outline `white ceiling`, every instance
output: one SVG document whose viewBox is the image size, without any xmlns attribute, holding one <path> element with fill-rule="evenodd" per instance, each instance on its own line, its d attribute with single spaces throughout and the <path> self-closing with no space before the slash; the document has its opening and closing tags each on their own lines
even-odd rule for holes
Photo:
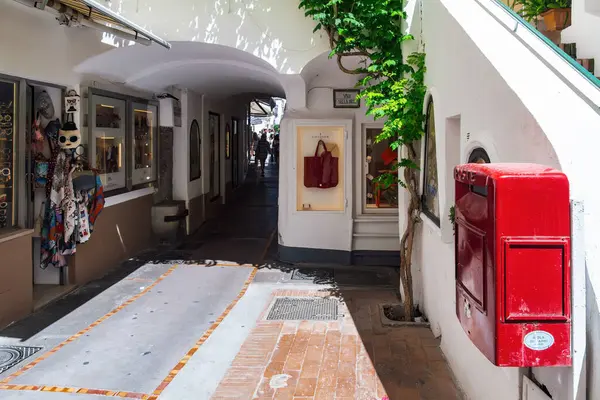
<svg viewBox="0 0 600 400">
<path fill-rule="evenodd" d="M 244 51 L 221 45 L 191 42 L 172 42 L 172 49 L 168 50 L 156 45 L 149 46 L 137 45 L 112 49 L 85 61 L 75 68 L 76 73 L 100 77 L 141 89 L 157 92 L 174 85 L 220 98 L 245 93 L 259 93 L 272 96 L 285 97 L 285 93 L 280 81 L 280 75 L 270 64 Z"/>
</svg>

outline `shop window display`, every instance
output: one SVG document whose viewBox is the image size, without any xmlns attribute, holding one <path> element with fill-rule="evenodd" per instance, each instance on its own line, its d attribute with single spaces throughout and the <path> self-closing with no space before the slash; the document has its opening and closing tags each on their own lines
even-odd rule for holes
<svg viewBox="0 0 600 400">
<path fill-rule="evenodd" d="M 133 118 L 133 150 L 132 159 L 133 165 L 132 184 L 137 185 L 155 181 L 156 179 L 155 137 L 157 128 L 157 107 L 152 105 L 137 103 L 133 103 L 133 110 L 132 114 Z"/>
<path fill-rule="evenodd" d="M 366 168 L 366 195 L 365 203 L 367 210 L 384 208 L 385 209 L 397 209 L 398 205 L 398 184 L 393 184 L 387 185 L 381 182 L 377 182 L 377 178 L 381 175 L 388 172 L 398 173 L 391 170 L 397 160 L 397 156 L 396 152 L 390 149 L 388 140 L 377 142 L 376 139 L 381 132 L 381 128 L 367 128 L 365 135 L 365 152 L 366 158 L 365 162 Z"/>
<path fill-rule="evenodd" d="M 0 81 L 0 230 L 14 226 L 15 207 L 13 186 L 14 182 L 14 142 L 16 125 L 15 122 L 16 112 L 15 108 L 16 100 L 16 86 L 13 82 Z"/>
<path fill-rule="evenodd" d="M 107 192 L 126 188 L 126 174 L 124 154 L 125 144 L 125 123 L 122 121 L 124 117 L 123 113 L 126 109 L 126 102 L 119 99 L 94 95 L 92 98 L 92 129 L 91 142 L 93 162 L 92 167 L 98 170 L 104 183 L 104 187 Z"/>
</svg>

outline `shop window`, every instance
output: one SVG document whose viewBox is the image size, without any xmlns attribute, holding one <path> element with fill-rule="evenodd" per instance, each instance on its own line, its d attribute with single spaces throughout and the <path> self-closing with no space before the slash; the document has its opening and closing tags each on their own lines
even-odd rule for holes
<svg viewBox="0 0 600 400">
<path fill-rule="evenodd" d="M 382 132 L 382 128 L 366 128 L 364 136 L 365 174 L 365 211 L 380 209 L 397 209 L 398 205 L 398 186 L 396 183 L 392 184 L 377 181 L 378 177 L 386 173 L 398 173 L 397 169 L 393 170 L 393 166 L 397 161 L 397 151 L 393 151 L 389 146 L 389 142 L 387 139 L 379 142 L 376 141 L 377 136 Z"/>
<path fill-rule="evenodd" d="M 491 162 L 489 157 L 487 153 L 483 148 L 479 147 L 473 150 L 469 156 L 468 163 L 489 163 Z"/>
<path fill-rule="evenodd" d="M 16 207 L 14 183 L 15 160 L 16 156 L 14 152 L 16 139 L 16 106 L 17 102 L 16 93 L 16 83 L 0 80 L 0 231 L 14 227 L 16 224 Z"/>
<path fill-rule="evenodd" d="M 434 115 L 434 103 L 431 99 L 427 107 L 424 146 L 424 157 L 423 178 L 422 205 L 423 213 L 438 225 L 440 224 L 439 192 L 436 147 L 435 122 Z"/>
<path fill-rule="evenodd" d="M 89 140 L 87 144 L 90 156 L 89 165 L 98 170 L 103 183 L 105 192 L 110 196 L 142 187 L 151 186 L 156 182 L 158 173 L 157 159 L 158 137 L 158 106 L 153 103 L 131 98 L 125 96 L 92 90 L 91 95 L 90 107 L 89 111 L 91 116 Z"/>
<path fill-rule="evenodd" d="M 131 155 L 133 168 L 132 173 L 132 185 L 136 186 L 156 181 L 157 172 L 155 151 L 156 147 L 157 121 L 157 116 L 158 108 L 154 105 L 139 103 L 133 103 L 133 110 L 132 114 L 133 118 L 133 151 Z"/>
<path fill-rule="evenodd" d="M 92 121 L 91 125 L 92 129 L 91 152 L 94 158 L 92 163 L 99 172 L 106 192 L 121 189 L 126 189 L 126 174 L 124 153 L 126 132 L 125 125 L 123 121 L 127 103 L 123 100 L 101 96 L 93 96 L 92 115 Z"/>
<path fill-rule="evenodd" d="M 198 180 L 201 176 L 201 141 L 200 128 L 197 120 L 193 120 L 191 125 L 190 132 L 190 181 Z"/>
</svg>

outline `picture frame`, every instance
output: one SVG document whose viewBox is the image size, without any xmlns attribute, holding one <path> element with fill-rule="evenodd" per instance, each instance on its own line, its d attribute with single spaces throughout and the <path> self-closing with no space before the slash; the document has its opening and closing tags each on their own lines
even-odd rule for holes
<svg viewBox="0 0 600 400">
<path fill-rule="evenodd" d="M 191 122 L 190 131 L 190 135 L 189 139 L 190 143 L 190 155 L 189 153 L 190 161 L 190 182 L 194 181 L 200 178 L 202 174 L 201 168 L 202 166 L 202 155 L 201 150 L 202 146 L 200 126 L 197 120 L 195 119 Z"/>
<path fill-rule="evenodd" d="M 231 133 L 230 124 L 226 122 L 225 129 L 225 156 L 227 160 L 229 160 L 231 156 Z"/>
<path fill-rule="evenodd" d="M 361 91 L 357 89 L 333 89 L 333 108 L 350 108 L 355 109 L 361 107 L 360 103 L 360 99 L 355 98 Z"/>
</svg>

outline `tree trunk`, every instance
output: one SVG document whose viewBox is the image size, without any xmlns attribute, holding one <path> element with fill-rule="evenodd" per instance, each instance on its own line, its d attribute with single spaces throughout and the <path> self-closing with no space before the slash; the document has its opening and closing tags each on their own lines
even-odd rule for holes
<svg viewBox="0 0 600 400">
<path fill-rule="evenodd" d="M 409 204 L 407 208 L 407 224 L 401 240 L 401 255 L 400 275 L 404 296 L 404 312 L 406 321 L 413 321 L 414 317 L 414 301 L 412 271 L 412 254 L 413 250 L 416 226 L 420 220 L 419 216 L 421 205 L 417 190 L 417 186 L 418 178 L 415 170 L 411 168 L 404 168 L 404 175 L 406 187 L 410 195 Z M 416 158 L 416 153 L 412 145 L 407 145 L 408 154 L 408 158 L 414 161 Z"/>
</svg>

